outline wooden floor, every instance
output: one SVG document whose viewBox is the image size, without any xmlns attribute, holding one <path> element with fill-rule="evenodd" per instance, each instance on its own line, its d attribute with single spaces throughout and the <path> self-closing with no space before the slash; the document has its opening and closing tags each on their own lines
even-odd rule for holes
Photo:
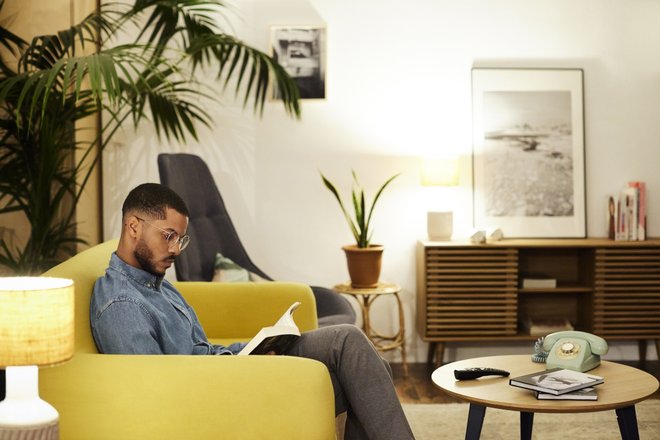
<svg viewBox="0 0 660 440">
<path fill-rule="evenodd" d="M 402 364 L 391 363 L 393 373 L 395 386 L 399 398 L 402 403 L 453 403 L 461 401 L 447 395 L 434 386 L 431 380 L 431 374 L 435 368 L 425 363 L 414 363 L 408 365 L 409 373 L 408 378 L 404 378 Z M 628 362 L 624 361 L 621 363 L 645 370 L 660 380 L 660 361 L 647 361 L 643 366 L 638 362 Z M 652 398 L 660 398 L 660 392 L 656 392 Z"/>
</svg>

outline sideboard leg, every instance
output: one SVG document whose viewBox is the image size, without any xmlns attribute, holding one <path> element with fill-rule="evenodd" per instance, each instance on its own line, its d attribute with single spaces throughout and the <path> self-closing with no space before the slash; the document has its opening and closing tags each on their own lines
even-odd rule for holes
<svg viewBox="0 0 660 440">
<path fill-rule="evenodd" d="M 647 340 L 645 339 L 642 339 L 638 340 L 638 348 L 639 364 L 641 367 L 645 366 L 646 362 L 647 352 Z"/>
<path fill-rule="evenodd" d="M 466 433 L 465 440 L 479 440 L 485 415 L 486 407 L 478 404 L 470 403 Z"/>
<path fill-rule="evenodd" d="M 445 342 L 438 342 L 435 351 L 435 357 L 436 361 L 435 366 L 436 368 L 440 367 L 443 363 L 444 362 L 444 358 Z"/>
<path fill-rule="evenodd" d="M 530 412 L 524 412 L 520 411 L 520 436 L 521 440 L 531 440 L 532 436 L 533 425 L 534 413 Z"/>
<path fill-rule="evenodd" d="M 429 342 L 427 357 L 427 364 L 432 365 L 434 360 L 437 342 Z"/>
<path fill-rule="evenodd" d="M 622 440 L 639 440 L 639 435 L 636 414 L 634 405 L 633 405 L 622 408 L 616 409 L 617 418 Z"/>
</svg>

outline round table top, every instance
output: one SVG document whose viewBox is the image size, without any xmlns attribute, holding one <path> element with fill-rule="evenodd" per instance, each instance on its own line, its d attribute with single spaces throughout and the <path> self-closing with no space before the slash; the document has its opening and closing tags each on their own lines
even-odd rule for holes
<svg viewBox="0 0 660 440">
<path fill-rule="evenodd" d="M 401 288 L 399 285 L 393 283 L 383 282 L 379 282 L 376 287 L 364 288 L 356 288 L 352 287 L 350 282 L 351 281 L 336 285 L 332 288 L 341 293 L 349 294 L 354 295 L 374 295 L 391 294 L 400 292 Z"/>
<path fill-rule="evenodd" d="M 531 355 L 508 355 L 501 356 L 483 357 L 458 361 L 443 365 L 432 373 L 432 379 L 435 385 L 450 395 L 469 402 L 495 408 L 532 412 L 553 412 L 558 413 L 602 411 L 620 408 L 632 405 L 647 398 L 658 390 L 659 384 L 655 377 L 641 370 L 614 362 L 602 361 L 600 365 L 587 373 L 604 377 L 604 383 L 596 386 L 599 400 L 593 401 L 559 400 L 536 400 L 536 392 L 510 385 L 508 379 L 544 370 L 545 364 L 531 362 Z M 457 381 L 454 377 L 454 368 L 489 367 L 510 371 L 510 377 L 486 376 L 476 380 Z"/>
</svg>

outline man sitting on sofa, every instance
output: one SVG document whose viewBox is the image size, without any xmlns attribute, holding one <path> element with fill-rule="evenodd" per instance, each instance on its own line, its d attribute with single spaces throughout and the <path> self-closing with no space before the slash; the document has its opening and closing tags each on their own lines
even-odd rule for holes
<svg viewBox="0 0 660 440">
<path fill-rule="evenodd" d="M 171 283 L 164 279 L 165 272 L 190 241 L 186 233 L 189 217 L 185 203 L 174 191 L 160 184 L 146 183 L 134 188 L 128 195 L 122 207 L 122 230 L 117 251 L 112 255 L 105 276 L 97 279 L 90 305 L 90 317 L 93 336 L 100 352 L 114 354 L 165 354 L 236 355 L 245 344 L 237 342 L 226 347 L 210 343 L 193 310 Z M 345 439 L 410 439 L 414 438 L 394 389 L 388 366 L 362 332 L 354 325 L 336 325 L 304 333 L 285 354 L 318 360 L 326 365 L 330 373 L 335 395 L 336 414 L 347 411 Z"/>
</svg>

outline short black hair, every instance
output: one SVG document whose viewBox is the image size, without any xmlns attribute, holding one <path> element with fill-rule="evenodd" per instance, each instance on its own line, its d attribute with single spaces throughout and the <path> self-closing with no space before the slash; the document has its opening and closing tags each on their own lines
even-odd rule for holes
<svg viewBox="0 0 660 440">
<path fill-rule="evenodd" d="M 155 183 L 145 183 L 136 187 L 130 191 L 125 200 L 122 207 L 122 217 L 133 211 L 138 211 L 146 214 L 161 220 L 166 218 L 166 212 L 167 208 L 171 208 L 183 215 L 189 218 L 189 212 L 185 203 L 179 195 L 167 186 Z"/>
</svg>

